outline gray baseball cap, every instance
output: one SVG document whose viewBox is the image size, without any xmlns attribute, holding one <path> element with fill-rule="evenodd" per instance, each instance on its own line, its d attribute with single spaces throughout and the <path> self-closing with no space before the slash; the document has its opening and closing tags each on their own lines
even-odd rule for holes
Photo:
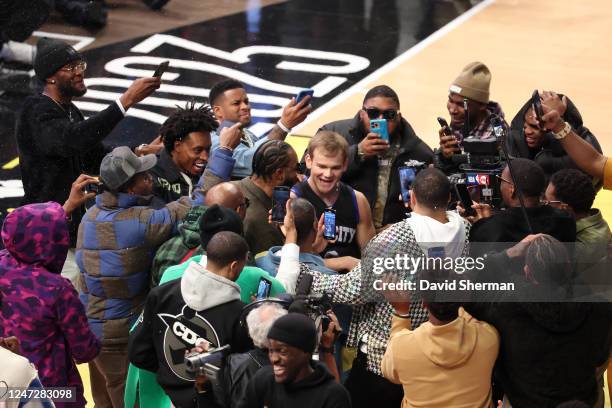
<svg viewBox="0 0 612 408">
<path fill-rule="evenodd" d="M 125 146 L 121 146 L 116 148 L 105 156 L 101 162 L 100 171 L 100 177 L 106 186 L 111 190 L 116 190 L 130 180 L 135 174 L 149 170 L 155 166 L 157 162 L 157 158 L 154 154 L 150 154 L 140 157 L 133 153 L 129 147 Z"/>
</svg>

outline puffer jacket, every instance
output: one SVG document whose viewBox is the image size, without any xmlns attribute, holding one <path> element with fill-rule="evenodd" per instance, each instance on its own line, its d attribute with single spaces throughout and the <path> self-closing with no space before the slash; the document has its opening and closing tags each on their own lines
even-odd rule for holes
<svg viewBox="0 0 612 408">
<path fill-rule="evenodd" d="M 96 205 L 90 208 L 85 215 L 79 228 L 76 260 L 81 273 L 80 280 L 81 300 L 86 306 L 90 326 L 103 345 L 110 344 L 127 345 L 130 328 L 135 322 L 142 309 L 149 288 L 151 263 L 157 249 L 161 244 L 176 234 L 178 225 L 192 205 L 192 201 L 188 197 L 184 197 L 157 210 L 149 207 L 152 196 L 145 197 L 119 193 L 106 192 L 96 197 Z"/>
<path fill-rule="evenodd" d="M 93 360 L 99 352 L 100 344 L 89 327 L 83 305 L 70 281 L 60 275 L 69 247 L 69 229 L 63 209 L 58 203 L 49 202 L 19 207 L 7 216 L 2 229 L 2 239 L 6 248 L 0 252 L 0 294 L 1 298 L 0 337 L 16 336 L 20 340 L 23 354 L 37 367 L 42 384 L 46 387 L 74 387 L 76 391 L 76 402 L 64 404 L 56 401 L 56 407 L 71 406 L 85 406 L 86 401 L 83 395 L 83 385 L 75 364 Z"/>
<path fill-rule="evenodd" d="M 564 150 L 559 141 L 555 139 L 551 132 L 545 133 L 543 145 L 537 149 L 530 149 L 526 143 L 523 129 L 525 112 L 532 106 L 530 98 L 523 106 L 515 116 L 512 121 L 509 135 L 506 141 L 508 152 L 511 157 L 525 158 L 533 160 L 541 166 L 548 177 L 560 170 L 570 168 L 578 168 Z M 602 152 L 601 148 L 595 136 L 583 125 L 583 121 L 580 113 L 576 107 L 567 96 L 567 109 L 563 117 L 572 127 L 576 134 L 590 144 L 600 153 Z"/>
</svg>

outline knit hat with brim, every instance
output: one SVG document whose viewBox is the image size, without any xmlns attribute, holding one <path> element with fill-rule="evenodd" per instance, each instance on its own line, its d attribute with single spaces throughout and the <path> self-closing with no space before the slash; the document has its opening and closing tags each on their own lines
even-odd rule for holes
<svg viewBox="0 0 612 408">
<path fill-rule="evenodd" d="M 83 56 L 71 46 L 60 40 L 48 38 L 43 38 L 38 41 L 36 57 L 33 65 L 36 75 L 41 81 L 45 81 L 48 77 L 52 75 L 62 67 L 74 61 L 84 60 Z"/>
<path fill-rule="evenodd" d="M 303 314 L 297 313 L 290 313 L 277 319 L 273 324 L 268 333 L 268 338 L 282 342 L 302 350 L 307 353 L 313 353 L 316 347 L 317 339 L 317 331 L 313 320 Z"/>
<path fill-rule="evenodd" d="M 488 68 L 481 62 L 472 62 L 466 66 L 455 80 L 454 80 L 449 89 L 450 92 L 456 93 L 468 99 L 483 103 L 485 104 L 489 102 L 489 91 L 491 78 L 491 74 Z"/>
</svg>

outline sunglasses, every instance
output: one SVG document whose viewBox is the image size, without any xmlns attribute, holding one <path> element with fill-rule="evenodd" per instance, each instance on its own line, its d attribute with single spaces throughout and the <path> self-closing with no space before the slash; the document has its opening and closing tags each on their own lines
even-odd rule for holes
<svg viewBox="0 0 612 408">
<path fill-rule="evenodd" d="M 80 61 L 80 62 L 68 65 L 61 68 L 61 70 L 69 72 L 73 72 L 77 70 L 82 71 L 80 72 L 85 72 L 87 68 L 87 63 L 84 61 Z"/>
<path fill-rule="evenodd" d="M 398 110 L 394 109 L 390 109 L 386 110 L 383 111 L 377 108 L 369 108 L 363 107 L 362 109 L 365 111 L 370 119 L 376 119 L 380 117 L 382 115 L 383 118 L 387 120 L 393 120 L 397 117 L 398 113 Z"/>
<path fill-rule="evenodd" d="M 500 183 L 501 185 L 501 182 L 505 182 L 511 185 L 513 185 L 515 184 L 511 181 L 506 179 L 499 175 L 494 176 L 500 181 Z"/>
</svg>

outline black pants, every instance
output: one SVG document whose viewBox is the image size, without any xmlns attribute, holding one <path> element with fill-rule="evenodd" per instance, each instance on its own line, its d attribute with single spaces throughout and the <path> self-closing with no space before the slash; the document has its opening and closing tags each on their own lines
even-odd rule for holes
<svg viewBox="0 0 612 408">
<path fill-rule="evenodd" d="M 354 362 L 349 375 L 344 385 L 350 394 L 353 408 L 369 408 L 373 407 L 382 408 L 400 408 L 403 397 L 403 389 L 401 385 L 394 384 L 383 377 L 373 373 L 367 370 L 366 361 L 366 354 L 359 352 Z"/>
</svg>

